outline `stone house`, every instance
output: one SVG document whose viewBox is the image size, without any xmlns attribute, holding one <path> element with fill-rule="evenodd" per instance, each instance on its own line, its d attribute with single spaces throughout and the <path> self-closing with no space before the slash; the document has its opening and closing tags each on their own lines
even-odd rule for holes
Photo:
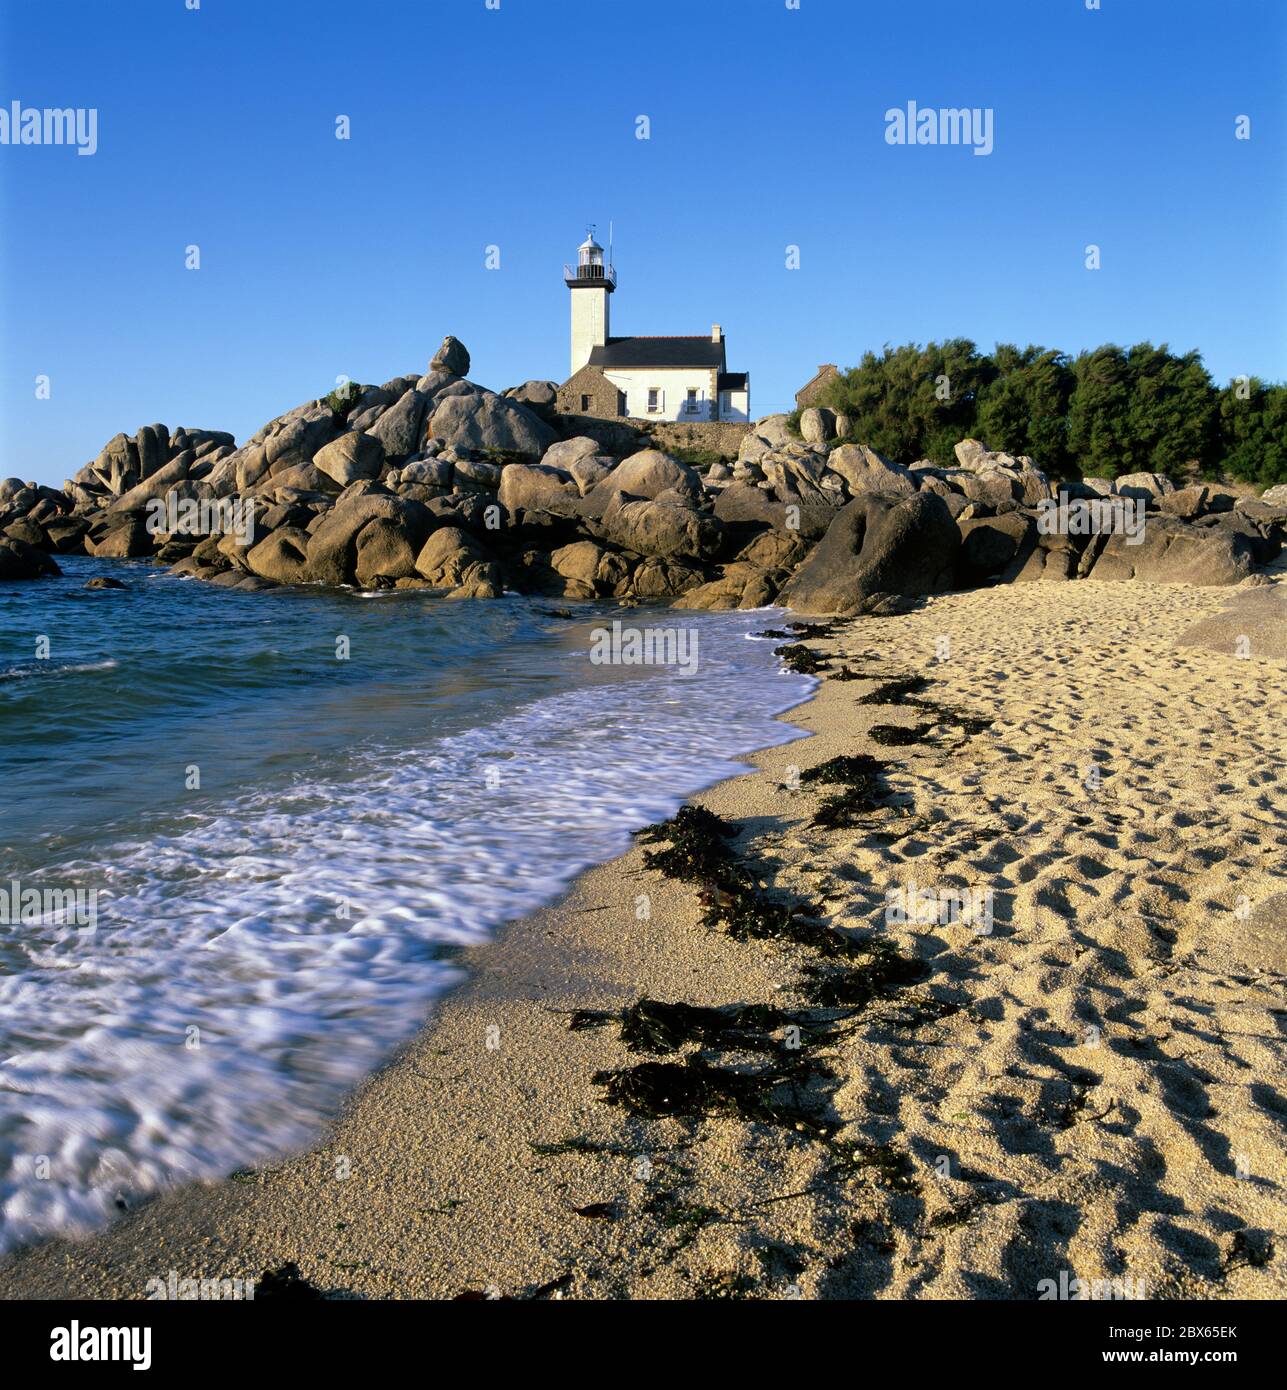
<svg viewBox="0 0 1287 1390">
<path fill-rule="evenodd" d="M 840 375 L 837 364 L 821 364 L 813 378 L 795 394 L 796 409 L 802 409 L 818 404 L 824 389 Z"/>
</svg>

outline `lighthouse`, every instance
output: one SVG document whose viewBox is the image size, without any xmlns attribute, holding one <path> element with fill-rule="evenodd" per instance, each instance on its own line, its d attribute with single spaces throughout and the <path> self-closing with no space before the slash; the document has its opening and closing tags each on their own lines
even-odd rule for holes
<svg viewBox="0 0 1287 1390">
<path fill-rule="evenodd" d="M 610 298 L 616 287 L 616 272 L 591 230 L 578 249 L 576 265 L 564 264 L 564 278 L 571 295 L 571 373 L 557 392 L 558 409 L 563 413 L 608 418 L 629 418 L 690 422 L 749 421 L 749 375 L 744 372 L 729 372 L 726 365 L 726 340 L 721 326 L 713 323 L 708 335 L 612 337 L 610 327 Z"/>
<path fill-rule="evenodd" d="M 595 241 L 592 229 L 578 249 L 578 260 L 576 266 L 564 265 L 564 276 L 571 298 L 571 375 L 575 374 L 589 362 L 592 351 L 608 344 L 610 329 L 610 297 L 615 288 L 615 268 L 604 261 L 604 249 Z"/>
</svg>

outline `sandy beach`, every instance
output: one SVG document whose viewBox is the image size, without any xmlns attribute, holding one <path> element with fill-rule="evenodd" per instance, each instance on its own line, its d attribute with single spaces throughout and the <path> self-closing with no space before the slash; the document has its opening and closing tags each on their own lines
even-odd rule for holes
<svg viewBox="0 0 1287 1390">
<path fill-rule="evenodd" d="M 91 1239 L 51 1242 L 0 1265 L 0 1296 L 144 1298 L 150 1278 L 247 1279 L 291 1262 L 311 1287 L 334 1297 L 1035 1299 L 1078 1278 L 1146 1299 L 1284 1298 L 1284 1193 L 1287 730 L 1282 708 L 1287 663 L 1175 642 L 1231 602 L 1235 590 L 1085 581 L 952 592 L 899 616 L 850 618 L 807 644 L 826 664 L 816 697 L 788 717 L 813 736 L 756 755 L 755 770 L 695 798 L 735 832 L 714 838 L 761 907 L 796 910 L 784 932 L 737 932 L 693 876 L 668 877 L 645 861 L 664 838 L 583 875 L 562 899 L 462 957 L 469 974 L 414 1043 L 364 1085 L 317 1149 L 217 1184 L 188 1186 L 140 1208 Z M 625 1041 L 620 1014 L 642 999 L 720 1009 L 720 1016 L 635 1012 Z M 987 908 L 962 921 L 917 908 L 960 899 Z M 868 797 L 851 762 L 811 781 L 808 769 L 867 755 Z"/>
</svg>

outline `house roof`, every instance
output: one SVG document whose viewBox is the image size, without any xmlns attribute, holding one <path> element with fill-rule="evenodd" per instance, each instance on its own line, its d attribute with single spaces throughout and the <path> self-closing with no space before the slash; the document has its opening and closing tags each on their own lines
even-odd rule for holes
<svg viewBox="0 0 1287 1390">
<path fill-rule="evenodd" d="M 717 391 L 736 391 L 745 390 L 747 385 L 747 373 L 743 372 L 739 373 L 722 372 L 718 374 L 717 385 Z"/>
<path fill-rule="evenodd" d="M 723 339 L 717 341 L 706 335 L 690 336 L 632 337 L 610 338 L 607 344 L 592 349 L 589 364 L 607 369 L 636 367 L 703 368 L 722 368 L 725 359 Z"/>
</svg>

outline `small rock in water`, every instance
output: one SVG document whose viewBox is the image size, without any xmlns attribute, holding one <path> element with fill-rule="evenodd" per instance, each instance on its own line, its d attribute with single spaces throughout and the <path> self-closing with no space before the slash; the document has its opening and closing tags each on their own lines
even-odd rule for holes
<svg viewBox="0 0 1287 1390">
<path fill-rule="evenodd" d="M 87 581 L 83 588 L 90 590 L 125 589 L 126 587 L 120 580 L 107 576 L 97 576 Z"/>
</svg>

